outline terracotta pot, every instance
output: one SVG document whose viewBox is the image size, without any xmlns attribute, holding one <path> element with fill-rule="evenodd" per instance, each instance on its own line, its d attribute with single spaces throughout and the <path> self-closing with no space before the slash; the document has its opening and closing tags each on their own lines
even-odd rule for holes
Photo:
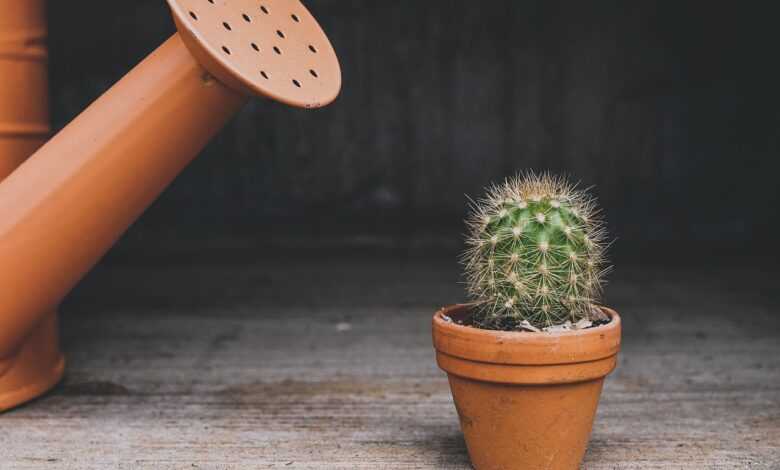
<svg viewBox="0 0 780 470">
<path fill-rule="evenodd" d="M 606 308 L 602 309 L 613 319 L 609 324 L 583 330 L 555 333 L 510 332 L 487 330 L 459 325 L 447 318 L 457 321 L 467 319 L 470 313 L 470 305 L 455 305 L 441 310 L 433 316 L 433 338 L 438 366 L 448 373 L 452 393 L 472 463 L 479 470 L 543 469 L 548 470 L 569 470 L 578 469 L 586 449 L 604 379 L 615 367 L 621 336 L 621 322 L 618 313 Z"/>
</svg>

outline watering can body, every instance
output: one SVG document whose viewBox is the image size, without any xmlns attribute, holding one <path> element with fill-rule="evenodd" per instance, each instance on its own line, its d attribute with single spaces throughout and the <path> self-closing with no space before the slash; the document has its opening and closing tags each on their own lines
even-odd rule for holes
<svg viewBox="0 0 780 470">
<path fill-rule="evenodd" d="M 19 165 L 45 142 L 49 135 L 48 64 L 45 0 L 27 0 L 23 2 L 8 0 L 0 0 L 0 69 L 0 182 L 12 173 Z M 22 338 L 0 356 L 0 410 L 7 409 L 41 394 L 58 382 L 64 372 L 64 358 L 59 348 L 58 317 L 56 310 L 53 306 L 47 310 Z"/>
</svg>

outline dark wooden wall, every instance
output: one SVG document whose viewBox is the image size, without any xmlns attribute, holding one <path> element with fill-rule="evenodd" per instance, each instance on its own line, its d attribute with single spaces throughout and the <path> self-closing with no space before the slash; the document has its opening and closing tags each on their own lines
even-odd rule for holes
<svg viewBox="0 0 780 470">
<path fill-rule="evenodd" d="M 755 4 L 718 7 L 710 3 L 662 2 L 453 1 L 449 0 L 402 1 L 314 0 L 306 3 L 321 20 L 341 58 L 344 80 L 342 96 L 331 108 L 315 111 L 296 110 L 255 99 L 185 172 L 132 231 L 142 233 L 163 226 L 201 226 L 224 231 L 282 223 L 360 221 L 364 228 L 392 220 L 405 228 L 428 223 L 457 226 L 464 210 L 464 194 L 477 195 L 485 184 L 524 169 L 547 169 L 568 174 L 595 189 L 609 217 L 613 233 L 627 241 L 769 239 L 780 200 L 776 179 L 779 166 L 777 32 L 771 12 L 757 9 Z M 51 73 L 55 126 L 62 126 L 174 30 L 163 0 L 124 1 L 76 0 L 51 3 Z"/>
</svg>

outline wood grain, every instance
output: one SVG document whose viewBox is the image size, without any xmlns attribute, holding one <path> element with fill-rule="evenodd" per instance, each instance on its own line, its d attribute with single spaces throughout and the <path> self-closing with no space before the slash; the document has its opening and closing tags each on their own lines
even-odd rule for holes
<svg viewBox="0 0 780 470">
<path fill-rule="evenodd" d="M 263 100 L 253 100 L 184 173 L 133 231 L 141 235 L 161 226 L 191 224 L 231 231 L 236 224 L 253 225 L 275 217 L 307 222 L 319 218 L 421 219 L 438 223 L 458 219 L 466 204 L 464 193 L 476 198 L 487 183 L 529 168 L 567 173 L 595 189 L 617 236 L 639 240 L 771 240 L 773 219 L 767 217 L 780 202 L 775 176 L 780 172 L 780 141 L 777 137 L 780 68 L 763 58 L 774 56 L 780 39 L 771 5 L 729 4 L 709 5 L 705 12 L 694 2 L 577 2 L 554 0 L 493 0 L 484 4 L 466 0 L 406 0 L 369 2 L 362 0 L 307 0 L 306 4 L 320 21 L 338 53 L 343 70 L 343 91 L 335 103 L 319 111 L 296 110 Z M 158 0 L 113 1 L 80 0 L 78 9 L 70 2 L 49 2 L 53 117 L 55 129 L 64 125 L 174 31 L 166 3 Z"/>
<path fill-rule="evenodd" d="M 88 278 L 64 306 L 64 342 L 69 361 L 67 379 L 48 396 L 0 417 L 0 466 L 4 469 L 192 469 L 285 468 L 360 469 L 409 468 L 470 469 L 445 377 L 435 366 L 430 341 L 429 318 L 438 306 L 463 299 L 453 256 L 417 249 L 401 255 L 381 247 L 325 255 L 328 250 L 291 250 L 288 245 L 266 253 L 235 256 L 215 248 L 111 263 Z M 624 314 L 625 338 L 619 368 L 607 381 L 584 468 L 589 470 L 702 468 L 711 469 L 780 469 L 780 358 L 778 296 L 769 277 L 742 268 L 657 269 L 621 267 L 609 289 L 609 302 Z"/>
</svg>

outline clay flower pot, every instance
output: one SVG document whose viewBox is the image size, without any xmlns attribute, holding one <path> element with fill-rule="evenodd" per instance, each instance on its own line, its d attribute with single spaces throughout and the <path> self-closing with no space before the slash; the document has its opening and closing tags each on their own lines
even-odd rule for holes
<svg viewBox="0 0 780 470">
<path fill-rule="evenodd" d="M 454 305 L 441 310 L 433 316 L 433 340 L 439 367 L 447 372 L 455 404 L 472 463 L 479 470 L 543 469 L 548 470 L 570 470 L 579 468 L 587 446 L 604 379 L 615 367 L 621 339 L 621 323 L 619 315 L 610 309 L 602 308 L 611 318 L 610 323 L 584 330 L 546 333 L 496 331 L 458 325 L 470 315 L 470 305 Z"/>
</svg>

